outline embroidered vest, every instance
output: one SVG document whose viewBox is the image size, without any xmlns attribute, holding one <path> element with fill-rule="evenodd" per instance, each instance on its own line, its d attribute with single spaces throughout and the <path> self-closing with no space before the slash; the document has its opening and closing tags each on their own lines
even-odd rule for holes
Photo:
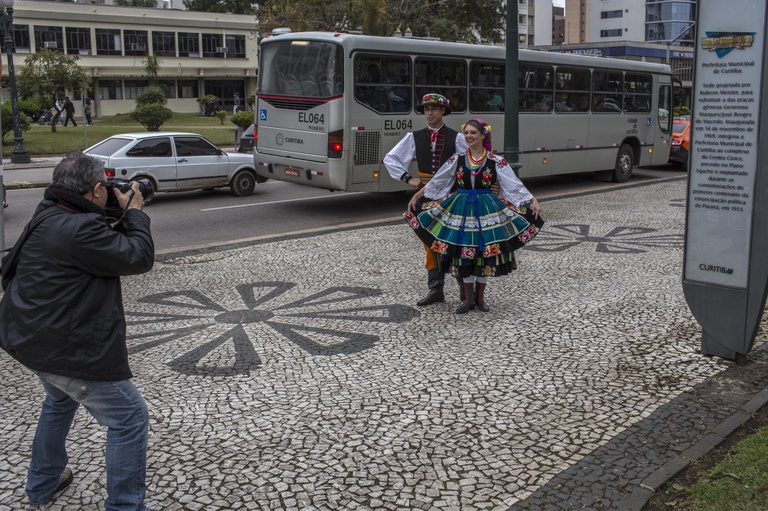
<svg viewBox="0 0 768 511">
<path fill-rule="evenodd" d="M 437 171 L 456 151 L 456 138 L 459 133 L 444 125 L 439 131 L 435 146 L 434 154 L 432 151 L 430 132 L 428 128 L 414 132 L 414 137 L 416 158 L 418 166 L 418 176 L 424 184 L 428 183 Z"/>
<path fill-rule="evenodd" d="M 474 176 L 474 187 L 472 183 L 471 170 L 466 165 L 465 155 L 459 155 L 457 163 L 456 186 L 461 189 L 479 189 L 488 188 L 497 182 L 497 172 L 496 168 L 497 162 L 490 158 L 487 158 L 482 168 L 475 170 L 479 170 L 478 174 Z M 490 180 L 483 181 L 484 174 L 490 174 Z"/>
</svg>

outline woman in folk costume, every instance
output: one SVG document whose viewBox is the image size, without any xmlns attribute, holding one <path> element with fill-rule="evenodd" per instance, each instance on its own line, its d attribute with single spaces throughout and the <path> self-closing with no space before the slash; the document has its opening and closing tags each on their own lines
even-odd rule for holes
<svg viewBox="0 0 768 511">
<path fill-rule="evenodd" d="M 503 276 L 516 268 L 515 251 L 535 237 L 543 224 L 538 201 L 525 187 L 504 159 L 491 152 L 490 126 L 480 119 L 471 119 L 462 128 L 469 148 L 466 153 L 453 155 L 438 171 L 429 183 L 415 194 L 409 203 L 405 218 L 421 240 L 441 257 L 441 266 L 447 271 L 449 266 L 464 281 L 465 299 L 455 313 L 462 314 L 470 310 L 476 297 L 473 288 L 477 283 L 477 308 L 486 313 L 490 308 L 483 298 L 488 276 Z M 493 194 L 490 187 L 495 183 L 500 184 L 500 197 Z M 416 211 L 417 204 L 423 196 L 433 201 L 424 203 L 420 211 Z M 455 182 L 457 186 L 456 194 L 448 195 Z"/>
</svg>

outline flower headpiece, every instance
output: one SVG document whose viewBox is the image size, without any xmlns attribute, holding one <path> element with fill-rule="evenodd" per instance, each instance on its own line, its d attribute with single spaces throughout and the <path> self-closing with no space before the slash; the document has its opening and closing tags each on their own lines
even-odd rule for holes
<svg viewBox="0 0 768 511">
<path fill-rule="evenodd" d="M 479 118 L 474 118 L 469 120 L 475 122 L 482 127 L 483 131 L 483 135 L 485 135 L 489 134 L 492 130 L 492 126 L 486 123 L 486 122 Z M 463 123 L 461 127 L 462 131 L 465 130 L 467 123 Z"/>
<path fill-rule="evenodd" d="M 430 93 L 423 96 L 421 104 L 417 105 L 415 109 L 418 113 L 423 114 L 424 106 L 429 105 L 444 107 L 445 111 L 444 115 L 447 115 L 451 113 L 450 101 L 444 96 L 440 94 L 434 93 Z"/>
</svg>

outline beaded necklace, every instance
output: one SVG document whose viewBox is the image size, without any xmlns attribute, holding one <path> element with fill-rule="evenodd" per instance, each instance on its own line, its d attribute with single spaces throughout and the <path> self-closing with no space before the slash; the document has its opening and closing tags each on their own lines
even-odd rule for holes
<svg viewBox="0 0 768 511">
<path fill-rule="evenodd" d="M 465 162 L 472 175 L 475 176 L 481 172 L 482 168 L 487 156 L 487 151 L 485 148 L 479 159 L 472 158 L 471 151 L 468 150 L 465 156 Z"/>
</svg>

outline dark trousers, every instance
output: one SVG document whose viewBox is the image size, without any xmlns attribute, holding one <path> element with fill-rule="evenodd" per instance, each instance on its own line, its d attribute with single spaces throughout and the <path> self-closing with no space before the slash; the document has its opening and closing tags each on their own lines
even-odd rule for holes
<svg viewBox="0 0 768 511">
<path fill-rule="evenodd" d="M 74 127 L 78 126 L 72 114 L 71 113 L 67 113 L 66 118 L 63 124 L 63 126 L 67 126 L 69 121 L 71 120 Z"/>
</svg>

